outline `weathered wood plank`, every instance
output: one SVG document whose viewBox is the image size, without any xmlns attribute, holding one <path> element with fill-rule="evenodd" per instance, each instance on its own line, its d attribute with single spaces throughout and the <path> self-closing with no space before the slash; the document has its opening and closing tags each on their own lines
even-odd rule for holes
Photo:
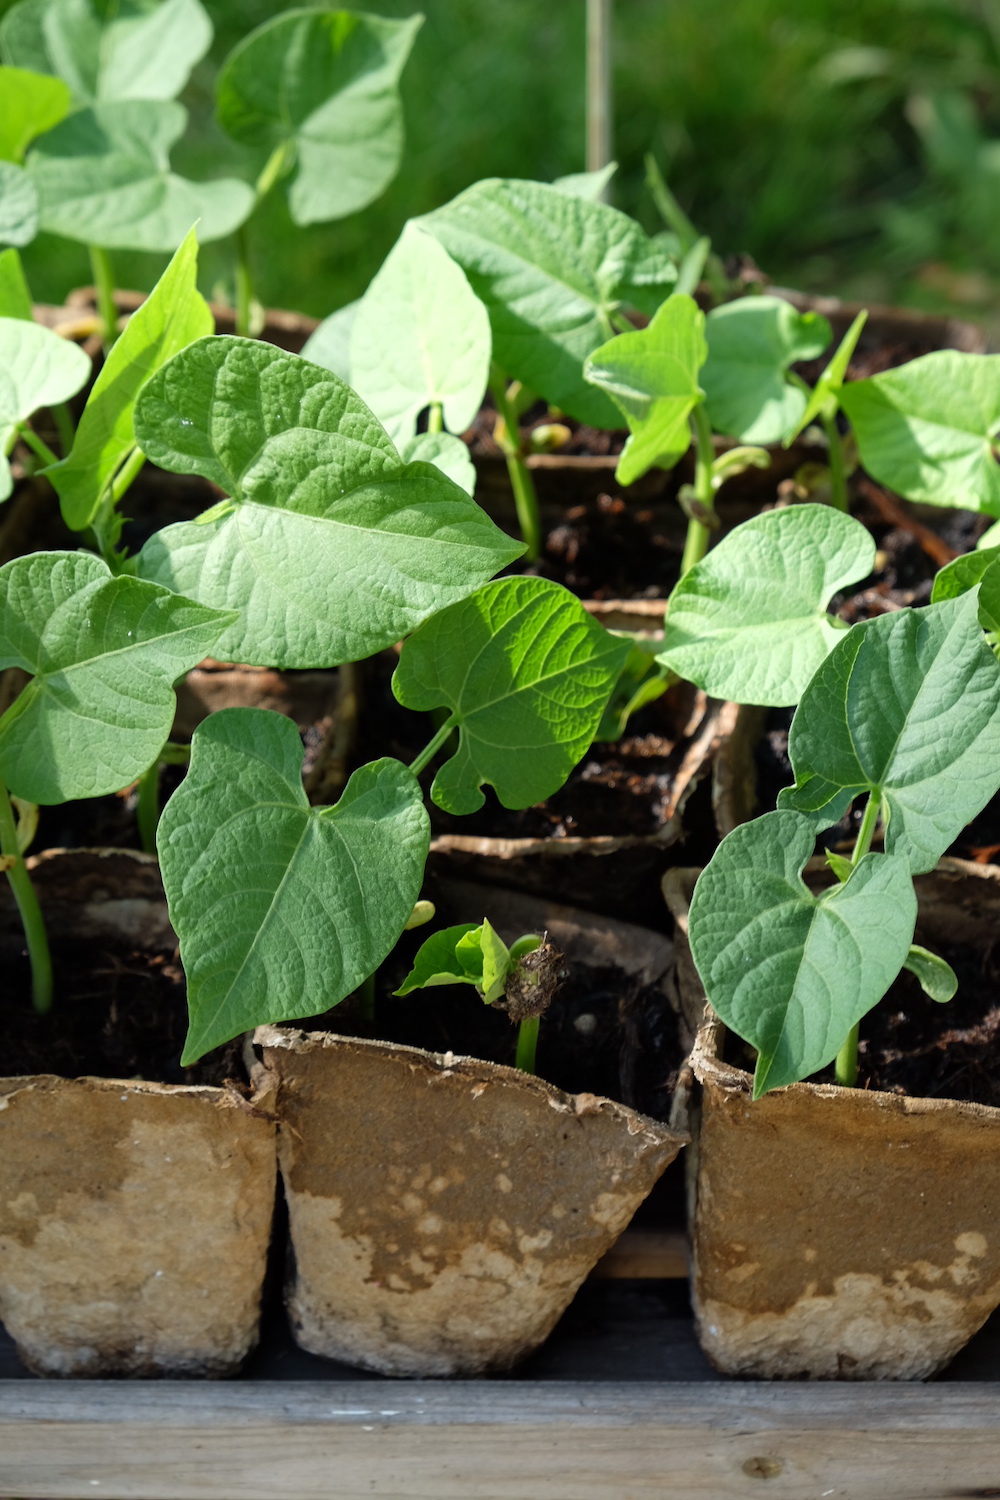
<svg viewBox="0 0 1000 1500">
<path fill-rule="evenodd" d="M 386 1381 L 270 1385 L 186 1383 L 65 1385 L 24 1381 L 0 1386 L 0 1493 L 27 1500 L 74 1500 L 95 1495 L 118 1500 L 392 1500 L 670 1500 L 741 1500 L 758 1491 L 778 1500 L 954 1500 L 1000 1493 L 1000 1403 L 989 1387 L 962 1384 L 923 1386 L 633 1384 L 622 1386 L 505 1382 L 404 1384 Z"/>
</svg>

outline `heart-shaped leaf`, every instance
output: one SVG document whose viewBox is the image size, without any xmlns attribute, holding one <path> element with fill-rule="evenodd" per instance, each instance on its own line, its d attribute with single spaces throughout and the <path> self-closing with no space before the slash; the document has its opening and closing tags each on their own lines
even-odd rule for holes
<svg viewBox="0 0 1000 1500">
<path fill-rule="evenodd" d="M 0 252 L 0 318 L 14 318 L 28 322 L 33 322 L 33 309 L 31 296 L 24 273 L 20 257 L 14 248 Z"/>
<path fill-rule="evenodd" d="M 830 826 L 853 797 L 866 792 L 880 797 L 887 812 L 886 850 L 905 856 L 915 874 L 929 870 L 1000 786 L 1000 669 L 978 625 L 978 594 L 970 593 L 916 610 L 907 609 L 857 624 L 835 646 L 804 692 L 789 734 L 789 752 L 797 784 L 779 795 L 779 807 L 819 812 L 829 806 L 830 814 L 821 826 Z"/>
<path fill-rule="evenodd" d="M 80 348 L 44 327 L 19 317 L 1 317 L 0 322 L 0 500 L 6 499 L 12 491 L 13 481 L 5 454 L 19 423 L 26 421 L 38 408 L 67 400 L 84 385 L 90 373 L 90 361 Z"/>
<path fill-rule="evenodd" d="M 360 301 L 352 327 L 350 349 L 351 383 L 398 443 L 413 436 L 420 413 L 431 404 L 441 405 L 444 425 L 455 434 L 464 431 L 476 417 L 488 382 L 491 350 L 488 312 L 471 289 L 462 270 L 436 240 L 411 221 Z"/>
<path fill-rule="evenodd" d="M 208 305 L 196 289 L 198 245 L 194 228 L 190 230 L 149 297 L 137 309 L 107 356 L 82 413 L 70 455 L 45 471 L 59 494 L 63 517 L 70 529 L 80 531 L 91 525 L 100 507 L 106 487 L 135 448 L 133 417 L 136 395 L 153 372 L 187 344 L 212 332 L 215 323 Z"/>
<path fill-rule="evenodd" d="M 923 356 L 893 370 L 843 386 L 840 401 L 853 426 L 862 464 L 875 479 L 914 501 L 973 509 L 1000 516 L 1000 467 L 996 461 L 994 441 L 1000 428 L 1000 358 L 945 350 Z"/>
<path fill-rule="evenodd" d="M 401 445 L 400 454 L 405 464 L 419 462 L 432 464 L 471 496 L 475 491 L 476 471 L 468 448 L 461 438 L 448 433 L 434 433 L 422 432 L 411 438 Z"/>
<path fill-rule="evenodd" d="M 199 340 L 177 355 L 146 384 L 135 407 L 136 440 L 151 460 L 174 472 L 202 474 L 233 497 L 205 517 L 165 528 L 146 543 L 138 561 L 139 574 L 213 605 L 241 609 L 241 620 L 220 642 L 220 650 L 240 661 L 288 667 L 313 667 L 358 660 L 401 639 L 429 615 L 471 592 L 524 550 L 498 530 L 467 494 L 430 463 L 403 464 L 387 434 L 356 394 L 337 377 L 285 351 L 252 340 L 224 337 Z"/>
<path fill-rule="evenodd" d="M 631 648 L 631 641 L 610 635 L 563 587 L 535 577 L 503 578 L 434 616 L 405 642 L 393 680 L 394 694 L 405 707 L 427 710 L 447 705 L 460 732 L 458 751 L 437 773 L 430 794 L 437 805 L 452 813 L 471 813 L 483 804 L 482 784 L 492 784 L 503 806 L 524 809 L 555 793 L 592 743 L 612 690 Z"/>
<path fill-rule="evenodd" d="M 104 562 L 92 554 L 82 553 L 37 553 L 14 560 L 0 570 L 0 669 L 13 665 L 32 675 L 33 679 L 0 720 L 0 778 L 17 796 L 42 805 L 113 792 L 132 781 L 152 764 L 167 738 L 175 712 L 174 682 L 210 652 L 231 617 L 137 579 L 112 576 Z"/>
<path fill-rule="evenodd" d="M 678 294 L 667 299 L 645 330 L 624 333 L 598 348 L 585 362 L 585 379 L 606 391 L 623 411 L 631 433 L 619 460 L 615 478 L 623 485 L 631 484 L 654 466 L 670 470 L 690 446 L 689 414 L 704 397 L 698 383 L 698 373 L 707 355 L 704 315 L 690 296 Z"/>
<path fill-rule="evenodd" d="M 223 65 L 216 88 L 219 124 L 236 140 L 252 146 L 285 147 L 298 165 L 288 196 L 292 218 L 301 225 L 338 218 L 362 209 L 379 196 L 398 171 L 403 148 L 403 118 L 397 84 L 423 19 L 419 14 L 402 21 L 343 10 L 291 9 L 265 23 L 238 44 Z"/>
<path fill-rule="evenodd" d="M 833 334 L 827 320 L 817 313 L 799 313 L 785 300 L 770 296 L 754 296 L 721 305 L 707 315 L 705 330 L 709 354 L 700 376 L 713 429 L 749 443 L 777 443 L 798 424 L 806 405 L 806 393 L 786 379 L 789 366 L 796 361 L 818 357 L 828 345 Z"/>
<path fill-rule="evenodd" d="M 797 703 L 819 665 L 842 636 L 844 627 L 827 613 L 827 605 L 836 591 L 870 574 L 874 565 L 875 545 L 867 529 L 847 515 L 828 506 L 809 504 L 759 515 L 737 527 L 679 581 L 670 598 L 664 626 L 664 646 L 656 658 L 686 680 L 694 682 L 712 696 L 761 705 L 783 706 Z"/>
<path fill-rule="evenodd" d="M 676 269 L 664 251 L 627 216 L 602 203 L 587 201 L 550 185 L 512 179 L 489 179 L 473 185 L 449 204 L 417 221 L 438 239 L 466 273 L 474 292 L 486 304 L 492 329 L 494 357 L 505 373 L 581 420 L 600 427 L 615 427 L 621 419 L 613 402 L 583 378 L 584 359 L 616 332 L 612 317 L 623 304 L 653 315 L 676 279 Z"/>
<path fill-rule="evenodd" d="M 10 162 L 0 160 L 0 244 L 18 247 L 23 247 L 31 243 L 38 231 L 40 212 L 37 189 L 26 170 Z"/>
<path fill-rule="evenodd" d="M 157 845 L 171 919 L 177 933 L 188 984 L 190 1026 L 182 1060 L 185 1065 L 255 1025 L 312 1016 L 338 1003 L 379 966 L 401 934 L 419 894 L 429 843 L 429 821 L 415 777 L 399 762 L 384 758 L 355 771 L 337 805 L 311 808 L 302 787 L 302 747 L 295 725 L 282 715 L 254 709 L 226 709 L 212 715 L 195 730 L 189 773 L 160 816 Z"/>
<path fill-rule="evenodd" d="M 170 171 L 169 152 L 186 127 L 187 111 L 177 102 L 150 99 L 106 102 L 76 112 L 39 140 L 29 155 L 27 168 L 37 189 L 41 205 L 42 229 L 106 248 L 173 252 L 196 220 L 201 243 L 227 236 L 243 222 L 255 204 L 250 186 L 234 179 L 222 179 L 195 185 Z"/>
<path fill-rule="evenodd" d="M 99 15 L 87 0 L 22 0 L 10 9 L 0 24 L 0 50 L 7 61 L 22 68 L 59 76 L 69 85 L 78 104 L 124 99 L 171 100 L 182 90 L 195 64 L 206 54 L 212 39 L 212 25 L 199 0 L 165 0 L 153 6 L 138 0 L 119 0 Z"/>
<path fill-rule="evenodd" d="M 71 105 L 69 86 L 61 79 L 24 69 L 0 66 L 0 97 L 3 101 L 3 110 L 0 114 L 0 159 L 20 163 L 32 140 L 57 125 L 69 112 Z"/>
<path fill-rule="evenodd" d="M 812 823 L 796 814 L 778 811 L 738 827 L 725 838 L 696 884 L 689 917 L 690 948 L 710 1002 L 727 1026 L 758 1050 L 753 1096 L 801 1080 L 833 1060 L 853 1027 L 883 996 L 907 959 L 916 921 L 916 898 L 905 858 L 870 853 L 860 861 L 849 881 L 814 897 L 800 877 L 815 844 Z"/>
</svg>

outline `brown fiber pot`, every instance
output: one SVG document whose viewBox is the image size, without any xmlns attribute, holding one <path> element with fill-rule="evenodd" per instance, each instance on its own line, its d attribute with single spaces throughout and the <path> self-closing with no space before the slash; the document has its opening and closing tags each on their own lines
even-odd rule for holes
<svg viewBox="0 0 1000 1500">
<path fill-rule="evenodd" d="M 276 1091 L 280 1164 L 288 1203 L 294 1264 L 287 1299 L 296 1339 L 309 1351 L 392 1375 L 451 1377 L 507 1369 L 544 1340 L 591 1268 L 616 1239 L 686 1138 L 606 1098 L 563 1093 L 537 1078 L 489 1063 L 384 1043 L 265 1026 L 255 1034 Z"/>
<path fill-rule="evenodd" d="M 676 921 L 679 974 L 686 1015 L 705 1011 L 689 1063 L 698 1086 L 691 1119 L 694 1142 L 689 1158 L 692 1207 L 693 1297 L 699 1337 L 712 1363 L 728 1374 L 777 1378 L 920 1379 L 943 1369 L 1000 1303 L 1000 1108 L 802 1082 L 751 1101 L 752 1075 L 724 1060 L 725 1028 L 709 1009 L 686 947 L 686 912 L 697 871 L 671 871 L 663 885 Z M 962 941 L 986 951 L 995 943 L 1000 917 L 1000 869 L 945 859 L 934 873 L 918 877 L 918 942 Z"/>
<path fill-rule="evenodd" d="M 276 1163 L 273 1123 L 261 1112 L 253 1112 L 235 1090 L 89 1077 L 67 1079 L 49 1075 L 0 1078 L 0 1317 L 15 1341 L 22 1361 L 39 1374 L 65 1376 L 196 1376 L 233 1374 L 256 1342 L 261 1292 L 273 1215 Z M 119 850 L 50 853 L 29 862 L 54 941 L 61 935 L 126 935 L 131 943 L 174 950 L 155 860 Z M 5 947 L 20 940 L 5 880 L 0 895 L 0 942 Z"/>
</svg>

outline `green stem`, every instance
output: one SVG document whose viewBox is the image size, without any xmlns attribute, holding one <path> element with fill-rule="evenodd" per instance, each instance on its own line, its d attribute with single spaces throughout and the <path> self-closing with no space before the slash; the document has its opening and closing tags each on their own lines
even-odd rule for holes
<svg viewBox="0 0 1000 1500">
<path fill-rule="evenodd" d="M 67 403 L 61 402 L 50 408 L 59 439 L 62 456 L 66 457 L 72 449 L 75 439 L 75 423 Z"/>
<path fill-rule="evenodd" d="M 509 394 L 505 379 L 499 372 L 494 372 L 489 384 L 500 419 L 496 433 L 497 440 L 505 456 L 512 487 L 520 530 L 526 545 L 527 561 L 535 561 L 541 553 L 542 534 L 540 513 L 533 480 L 520 449 L 518 415 Z"/>
<path fill-rule="evenodd" d="M 105 491 L 98 513 L 91 524 L 92 534 L 103 559 L 116 574 L 122 571 L 123 559 L 117 552 L 123 521 L 118 511 L 118 505 L 140 472 L 145 462 L 145 454 L 136 446 Z"/>
<path fill-rule="evenodd" d="M 249 263 L 249 248 L 245 226 L 241 226 L 236 232 L 236 302 L 235 321 L 236 333 L 243 337 L 251 337 L 253 297 L 253 289 Z"/>
<path fill-rule="evenodd" d="M 52 964 L 44 922 L 38 900 L 19 847 L 16 823 L 6 787 L 0 782 L 0 853 L 14 861 L 5 872 L 22 920 L 32 973 L 33 1004 L 37 1013 L 44 1014 L 51 1010 L 53 991 Z"/>
<path fill-rule="evenodd" d="M 703 403 L 698 403 L 692 413 L 692 424 L 695 440 L 696 455 L 694 492 L 696 501 L 709 512 L 714 512 L 713 468 L 714 454 L 711 425 Z M 689 521 L 681 567 L 682 578 L 706 554 L 711 533 L 710 528 L 693 516 Z"/>
<path fill-rule="evenodd" d="M 283 142 L 274 149 L 258 178 L 255 188 L 258 203 L 268 194 L 287 169 L 290 162 L 292 148 L 288 142 Z"/>
<path fill-rule="evenodd" d="M 158 758 L 138 780 L 138 796 L 136 813 L 143 852 L 150 854 L 156 854 L 156 833 L 159 816 L 159 793 L 160 763 Z"/>
<path fill-rule="evenodd" d="M 838 1084 L 845 1087 L 855 1087 L 857 1083 L 858 1068 L 859 1024 L 855 1024 L 838 1054 L 835 1063 L 835 1077 Z M 869 851 L 877 824 L 880 807 L 880 796 L 873 792 L 869 797 L 851 857 L 851 865 L 856 866 Z"/>
<path fill-rule="evenodd" d="M 107 251 L 96 245 L 88 245 L 88 251 L 97 293 L 98 310 L 102 326 L 102 340 L 106 354 L 117 338 L 117 324 L 118 314 L 114 296 L 115 282 L 111 261 Z"/>
<path fill-rule="evenodd" d="M 19 424 L 18 431 L 19 435 L 29 448 L 48 466 L 59 462 L 59 458 L 51 448 L 30 428 L 27 423 Z"/>
<path fill-rule="evenodd" d="M 525 1019 L 520 1023 L 518 1032 L 515 1063 L 517 1069 L 533 1075 L 536 1070 L 536 1052 L 540 1018 L 536 1016 Z"/>
<path fill-rule="evenodd" d="M 840 434 L 835 415 L 828 415 L 824 413 L 822 417 L 822 424 L 828 440 L 830 474 L 831 478 L 831 502 L 834 507 L 844 512 L 848 511 L 847 476 L 843 442 Z"/>
<path fill-rule="evenodd" d="M 586 166 L 588 172 L 599 171 L 610 162 L 612 153 L 611 5 L 611 0 L 587 0 L 587 57 Z M 601 196 L 606 200 L 606 189 Z"/>
<path fill-rule="evenodd" d="M 458 722 L 457 714 L 452 713 L 439 728 L 427 745 L 410 764 L 409 769 L 414 776 L 418 776 L 426 767 L 440 748 L 445 744 Z"/>
<path fill-rule="evenodd" d="M 427 431 L 431 434 L 438 434 L 443 432 L 443 407 L 441 402 L 435 401 L 430 404 L 428 416 L 428 426 Z"/>
</svg>

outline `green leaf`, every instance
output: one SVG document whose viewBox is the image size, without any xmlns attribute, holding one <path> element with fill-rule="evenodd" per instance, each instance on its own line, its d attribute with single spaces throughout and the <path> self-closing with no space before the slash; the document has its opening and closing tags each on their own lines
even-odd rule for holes
<svg viewBox="0 0 1000 1500">
<path fill-rule="evenodd" d="M 614 742 L 622 736 L 631 716 L 644 706 L 662 696 L 669 684 L 668 676 L 655 662 L 655 653 L 658 645 L 648 640 L 640 642 L 626 636 L 630 641 L 630 651 L 605 709 L 595 737 L 598 742 Z"/>
<path fill-rule="evenodd" d="M 1000 557 L 1000 546 L 989 549 L 962 554 L 939 570 L 934 579 L 931 595 L 931 604 L 947 599 L 957 597 L 971 589 L 978 587 L 991 564 Z"/>
<path fill-rule="evenodd" d="M 805 1078 L 833 1060 L 853 1027 L 883 996 L 907 959 L 916 919 L 916 898 L 905 858 L 870 854 L 860 861 L 849 881 L 814 897 L 800 877 L 815 844 L 812 825 L 796 814 L 779 810 L 736 828 L 721 844 L 696 884 L 689 917 L 690 947 L 709 1000 L 726 1025 L 758 1051 L 753 1097 Z"/>
<path fill-rule="evenodd" d="M 90 360 L 79 347 L 44 327 L 19 317 L 1 317 L 0 322 L 0 500 L 6 499 L 12 491 L 13 483 L 6 453 L 19 423 L 26 421 L 37 409 L 67 400 L 84 385 L 90 374 Z"/>
<path fill-rule="evenodd" d="M 1000 559 L 994 559 L 984 574 L 979 591 L 979 601 L 978 618 L 981 625 L 995 637 L 1000 633 Z"/>
<path fill-rule="evenodd" d="M 151 765 L 168 736 L 176 707 L 172 683 L 208 654 L 231 617 L 129 576 L 113 577 L 103 561 L 90 553 L 37 553 L 14 560 L 0 570 L 0 669 L 16 665 L 33 679 L 0 720 L 0 777 L 16 795 L 41 805 L 110 793 L 129 783 Z"/>
<path fill-rule="evenodd" d="M 958 988 L 957 975 L 945 959 L 914 943 L 910 949 L 903 966 L 917 977 L 924 992 L 937 1003 L 946 1003 L 954 997 Z"/>
<path fill-rule="evenodd" d="M 108 355 L 84 408 L 70 455 L 45 471 L 60 497 L 63 518 L 70 529 L 80 531 L 91 525 L 99 510 L 106 490 L 120 466 L 136 448 L 133 418 L 135 399 L 150 375 L 178 351 L 215 328 L 209 306 L 196 288 L 198 245 L 194 228 L 190 230 L 147 300 L 134 313 Z"/>
<path fill-rule="evenodd" d="M 0 252 L 0 318 L 14 318 L 29 322 L 33 322 L 33 307 L 30 291 L 24 274 L 20 256 L 15 248 Z"/>
<path fill-rule="evenodd" d="M 569 195 L 550 185 L 512 179 L 489 179 L 473 185 L 446 206 L 418 220 L 464 269 L 474 292 L 486 304 L 492 328 L 494 358 L 509 378 L 514 378 L 581 421 L 613 429 L 620 420 L 613 402 L 583 379 L 583 360 L 615 333 L 612 316 L 623 304 L 653 314 L 676 279 L 676 270 L 666 254 L 631 219 L 608 206 Z"/>
<path fill-rule="evenodd" d="M 603 193 L 617 170 L 618 162 L 612 162 L 597 170 L 579 173 L 568 174 L 555 179 L 552 185 L 563 193 L 590 201 L 601 200 Z"/>
<path fill-rule="evenodd" d="M 837 644 L 804 692 L 790 731 L 789 753 L 797 783 L 779 795 L 779 807 L 816 809 L 838 791 L 848 798 L 867 792 L 880 797 L 888 810 L 886 850 L 905 856 L 915 874 L 929 870 L 995 792 L 1000 781 L 1000 669 L 983 636 L 977 619 L 978 599 L 973 592 L 917 610 L 907 609 L 856 624 Z"/>
<path fill-rule="evenodd" d="M 468 494 L 473 495 L 476 483 L 476 471 L 468 447 L 460 438 L 448 433 L 432 433 L 424 432 L 413 437 L 400 446 L 400 455 L 404 463 L 420 462 L 432 464 Z"/>
<path fill-rule="evenodd" d="M 842 636 L 844 627 L 826 612 L 829 601 L 838 590 L 868 575 L 874 566 L 875 545 L 868 531 L 851 517 L 828 506 L 807 504 L 760 515 L 738 526 L 682 578 L 671 595 L 664 625 L 664 642 L 658 660 L 711 695 L 744 703 L 779 706 L 797 703 L 819 665 Z"/>
<path fill-rule="evenodd" d="M 234 179 L 219 179 L 199 185 L 170 171 L 169 152 L 186 127 L 187 111 L 176 102 L 152 100 L 123 100 L 81 109 L 40 139 L 29 155 L 27 169 L 40 196 L 42 229 L 105 248 L 173 252 L 196 220 L 202 244 L 231 233 L 246 219 L 255 201 L 250 186 Z"/>
<path fill-rule="evenodd" d="M 828 321 L 817 313 L 798 313 L 788 302 L 773 296 L 752 296 L 716 307 L 707 317 L 705 330 L 709 356 L 700 376 L 713 429 L 751 443 L 777 443 L 798 424 L 806 405 L 806 393 L 785 379 L 790 364 L 821 355 L 833 335 Z"/>
<path fill-rule="evenodd" d="M 644 330 L 622 334 L 601 346 L 585 361 L 585 379 L 607 392 L 624 414 L 631 432 L 616 469 L 616 479 L 623 485 L 631 484 L 654 466 L 670 470 L 690 446 L 689 414 L 704 397 L 698 383 L 698 373 L 708 354 L 704 333 L 705 317 L 691 297 L 680 293 L 667 299 Z"/>
<path fill-rule="evenodd" d="M 799 433 L 820 417 L 831 419 L 835 416 L 839 402 L 839 397 L 850 362 L 868 316 L 866 309 L 856 316 L 826 368 L 819 377 L 801 417 L 795 427 L 785 438 L 785 446 L 789 445 Z"/>
<path fill-rule="evenodd" d="M 78 104 L 124 99 L 172 100 L 185 85 L 195 64 L 206 54 L 212 39 L 212 25 L 199 0 L 164 0 L 155 6 L 138 0 L 120 0 L 99 15 L 87 0 L 22 0 L 8 11 L 0 26 L 0 50 L 6 60 L 22 68 L 59 76 L 70 86 Z"/>
<path fill-rule="evenodd" d="M 482 973 L 481 992 L 485 1004 L 490 1005 L 504 996 L 509 976 L 516 963 L 506 945 L 485 918 L 478 935 L 478 942 L 482 956 Z"/>
<path fill-rule="evenodd" d="M 357 299 L 332 314 L 322 321 L 307 340 L 301 352 L 302 357 L 335 374 L 347 383 L 351 385 L 350 348 L 351 331 L 362 299 Z"/>
<path fill-rule="evenodd" d="M 63 80 L 20 68 L 0 67 L 0 96 L 3 100 L 3 110 L 0 114 L 0 159 L 20 163 L 32 140 L 57 125 L 69 112 L 71 105 L 71 92 Z"/>
<path fill-rule="evenodd" d="M 855 867 L 849 858 L 840 855 L 828 848 L 825 853 L 826 862 L 841 884 L 845 884 L 852 874 Z"/>
<path fill-rule="evenodd" d="M 983 356 L 948 350 L 932 353 L 866 380 L 849 383 L 841 390 L 841 404 L 853 425 L 862 464 L 874 478 L 911 500 L 945 506 L 955 506 L 1000 515 L 1000 469 L 995 458 L 994 439 L 1000 426 L 1000 355 Z"/>
<path fill-rule="evenodd" d="M 238 607 L 243 615 L 218 648 L 232 659 L 275 666 L 312 667 L 358 660 L 396 642 L 437 610 L 463 597 L 523 552 L 523 546 L 504 536 L 466 494 L 429 463 L 403 464 L 388 436 L 356 394 L 337 377 L 283 350 L 251 340 L 220 336 L 192 343 L 152 377 L 137 400 L 135 419 L 136 439 L 151 461 L 173 472 L 200 474 L 225 490 L 233 501 L 198 520 L 166 527 L 147 542 L 138 560 L 139 574 L 218 607 Z"/>
<path fill-rule="evenodd" d="M 416 778 L 399 762 L 384 758 L 355 771 L 337 805 L 310 808 L 301 782 L 303 749 L 295 725 L 282 715 L 254 709 L 226 709 L 211 715 L 195 730 L 189 773 L 160 816 L 157 845 L 171 919 L 177 933 L 188 984 L 190 1027 L 182 1059 L 184 1065 L 255 1025 L 303 1018 L 337 1004 L 380 965 L 402 932 L 419 894 L 429 843 L 429 822 Z"/>
<path fill-rule="evenodd" d="M 468 934 L 481 932 L 481 928 L 472 922 L 449 927 L 431 935 L 422 945 L 415 957 L 413 966 L 400 988 L 393 992 L 397 996 L 404 996 L 418 989 L 461 983 L 465 983 L 478 987 L 482 978 L 482 950 L 477 944 L 471 953 L 465 947 L 459 952 L 457 947 L 459 940 Z"/>
<path fill-rule="evenodd" d="M 631 647 L 630 641 L 612 636 L 563 587 L 535 577 L 503 578 L 435 615 L 405 642 L 392 684 L 396 697 L 405 707 L 427 710 L 447 705 L 460 729 L 459 750 L 437 773 L 430 794 L 435 803 L 451 813 L 472 813 L 484 803 L 481 785 L 492 784 L 503 806 L 524 809 L 557 791 L 594 739 L 605 706 Z"/>
<path fill-rule="evenodd" d="M 1000 521 L 993 523 L 979 539 L 976 544 L 976 550 L 989 550 L 993 548 L 1000 547 Z"/>
<path fill-rule="evenodd" d="M 39 227 L 39 201 L 36 187 L 26 171 L 21 167 L 5 161 L 0 161 L 0 243 L 18 247 L 25 247 L 35 238 Z"/>
<path fill-rule="evenodd" d="M 352 326 L 350 349 L 351 383 L 398 444 L 414 434 L 419 413 L 432 404 L 441 404 L 445 428 L 459 434 L 472 424 L 488 384 L 491 350 L 490 324 L 486 309 L 472 291 L 463 272 L 442 246 L 415 223 L 410 221 L 361 300 Z"/>
<path fill-rule="evenodd" d="M 380 196 L 399 169 L 403 144 L 403 117 L 397 84 L 423 19 L 419 14 L 401 21 L 343 10 L 294 9 L 265 23 L 239 43 L 224 63 L 217 82 L 217 111 L 220 124 L 234 139 L 250 146 L 284 147 L 296 160 L 297 172 L 289 193 L 291 215 L 298 225 L 329 221 L 359 211 Z"/>
</svg>

